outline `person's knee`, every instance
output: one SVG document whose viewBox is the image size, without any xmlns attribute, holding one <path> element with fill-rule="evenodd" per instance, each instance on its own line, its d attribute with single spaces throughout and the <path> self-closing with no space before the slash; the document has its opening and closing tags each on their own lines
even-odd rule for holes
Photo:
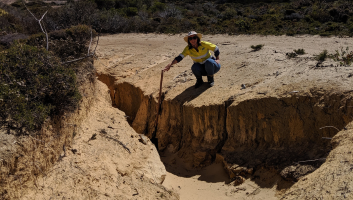
<svg viewBox="0 0 353 200">
<path fill-rule="evenodd" d="M 209 59 L 207 61 L 206 59 L 205 65 L 208 66 L 212 66 L 213 65 L 213 61 Z"/>
<path fill-rule="evenodd" d="M 195 76 L 198 77 L 202 76 L 202 72 L 200 66 L 196 64 L 193 64 L 191 68 L 192 71 Z"/>
<path fill-rule="evenodd" d="M 212 61 L 208 61 L 208 59 L 205 63 L 205 70 L 209 73 L 214 71 L 215 65 Z"/>
<path fill-rule="evenodd" d="M 192 71 L 198 70 L 196 69 L 198 68 L 197 65 L 193 64 L 191 68 Z"/>
<path fill-rule="evenodd" d="M 200 69 L 195 65 L 192 65 L 191 69 L 194 74 L 199 74 L 200 73 Z"/>
</svg>

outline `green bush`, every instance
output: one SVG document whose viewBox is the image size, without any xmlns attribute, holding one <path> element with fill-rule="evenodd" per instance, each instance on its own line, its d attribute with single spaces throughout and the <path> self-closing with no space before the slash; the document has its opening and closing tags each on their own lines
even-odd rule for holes
<svg viewBox="0 0 353 200">
<path fill-rule="evenodd" d="M 73 26 L 65 30 L 66 34 L 71 37 L 71 38 L 77 42 L 84 42 L 90 40 L 91 36 L 91 28 L 89 26 L 85 25 L 76 25 L 78 26 Z M 95 34 L 96 35 L 94 30 L 93 34 Z"/>
<path fill-rule="evenodd" d="M 328 59 L 328 52 L 329 51 L 325 50 L 324 51 L 320 53 L 320 54 L 315 56 L 316 60 L 322 62 L 326 60 L 327 57 Z"/>
<path fill-rule="evenodd" d="M 157 2 L 154 3 L 150 8 L 150 9 L 153 13 L 161 11 L 163 11 L 166 7 L 167 6 L 163 3 L 157 1 Z"/>
<path fill-rule="evenodd" d="M 261 50 L 264 45 L 262 44 L 258 44 L 260 45 L 251 45 L 251 48 L 254 50 L 252 51 L 257 51 Z"/>
<path fill-rule="evenodd" d="M 289 52 L 291 53 L 286 53 L 287 58 L 290 58 L 288 59 L 293 58 L 297 57 L 297 55 L 299 55 L 293 52 Z"/>
<path fill-rule="evenodd" d="M 350 51 L 349 53 L 349 47 L 346 47 L 346 49 L 343 49 L 343 47 L 341 47 L 340 50 L 336 50 L 335 54 L 332 54 L 328 56 L 330 57 L 336 61 L 340 62 L 340 66 L 350 66 L 352 64 L 353 60 L 353 51 Z"/>
<path fill-rule="evenodd" d="M 86 25 L 79 25 L 77 26 L 72 26 L 71 28 L 63 30 L 54 31 L 49 34 L 49 40 L 50 42 L 49 47 L 49 51 L 52 51 L 54 55 L 58 56 L 63 61 L 81 57 L 87 55 L 88 49 L 88 44 L 91 38 L 91 28 Z M 27 40 L 21 41 L 29 45 L 34 46 L 40 48 L 46 48 L 46 37 L 44 33 L 35 34 L 30 36 Z M 92 37 L 95 37 L 97 35 L 96 31 L 92 30 Z M 91 44 L 91 51 L 94 45 L 95 44 Z"/>
<path fill-rule="evenodd" d="M 0 126 L 4 125 L 12 129 L 16 129 L 18 133 L 26 133 L 40 129 L 45 120 L 50 116 L 59 114 L 66 110 L 71 110 L 75 109 L 81 97 L 76 86 L 76 76 L 73 69 L 61 65 L 60 59 L 48 52 L 43 48 L 37 48 L 32 46 L 16 43 L 5 52 L 0 53 L 0 106 L 2 110 L 0 114 Z"/>
<path fill-rule="evenodd" d="M 305 50 L 303 49 L 298 49 L 293 51 L 298 55 L 304 55 L 305 54 Z"/>
<path fill-rule="evenodd" d="M 98 5 L 96 6 L 100 9 L 104 9 L 108 10 L 115 7 L 116 2 L 114 1 L 116 0 L 94 0 L 94 2 Z"/>
<path fill-rule="evenodd" d="M 130 17 L 133 16 L 137 15 L 138 11 L 139 10 L 135 7 L 128 7 L 126 10 L 126 15 Z"/>
<path fill-rule="evenodd" d="M 222 19 L 225 20 L 229 20 L 237 16 L 237 12 L 234 8 L 230 8 L 228 7 L 222 14 Z"/>
<path fill-rule="evenodd" d="M 322 22 L 320 23 L 324 23 L 330 21 L 332 18 L 328 12 L 322 9 L 315 9 L 310 13 L 310 17 L 317 21 Z"/>
<path fill-rule="evenodd" d="M 236 20 L 236 25 L 238 29 L 238 30 L 246 32 L 246 31 L 250 30 L 250 27 L 251 29 L 253 23 L 255 20 L 247 18 L 242 18 L 244 19 L 241 19 L 237 21 Z"/>
<path fill-rule="evenodd" d="M 352 36 L 353 25 L 352 21 L 353 11 L 353 4 L 342 1 L 317 1 L 309 0 L 281 1 L 277 0 L 259 1 L 252 0 L 248 1 L 243 0 L 239 1 L 222 0 L 218 1 L 192 1 L 188 0 L 176 1 L 144 0 L 140 1 L 134 0 L 94 0 L 78 1 L 70 0 L 67 4 L 54 9 L 50 9 L 43 21 L 49 32 L 81 24 L 85 24 L 105 33 L 134 32 L 152 32 L 179 33 L 189 31 L 190 22 L 194 24 L 190 28 L 205 33 L 219 34 L 218 33 L 238 34 L 287 35 L 291 36 L 299 34 L 319 34 L 323 36 L 335 35 L 340 36 L 347 35 Z M 1 31 L 19 32 L 23 31 L 28 34 L 33 34 L 41 32 L 37 22 L 20 3 L 13 4 L 12 9 L 3 9 L 0 2 L 0 7 L 21 22 L 10 23 L 0 18 Z M 48 4 L 36 0 L 26 4 L 36 16 L 40 17 L 48 8 Z M 174 21 L 167 18 L 176 18 L 183 27 L 179 27 L 169 22 Z M 141 18 L 141 13 L 146 13 Z"/>
<path fill-rule="evenodd" d="M 5 31 L 9 33 L 18 32 L 24 32 L 24 28 L 22 22 L 16 17 L 11 14 L 7 13 L 4 12 L 6 11 L 0 10 L 0 31 Z"/>
</svg>

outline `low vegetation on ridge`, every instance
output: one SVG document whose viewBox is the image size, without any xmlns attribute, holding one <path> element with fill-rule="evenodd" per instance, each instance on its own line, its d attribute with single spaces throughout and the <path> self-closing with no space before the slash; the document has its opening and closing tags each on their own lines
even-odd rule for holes
<svg viewBox="0 0 353 200">
<path fill-rule="evenodd" d="M 49 34 L 49 51 L 45 50 L 46 42 L 46 36 L 42 33 L 35 34 L 25 39 L 13 42 L 9 47 L 4 49 L 0 54 L 0 106 L 3 110 L 0 114 L 0 127 L 6 128 L 8 131 L 13 130 L 15 134 L 27 134 L 40 129 L 42 125 L 49 116 L 59 115 L 65 112 L 74 110 L 78 105 L 81 96 L 78 90 L 78 80 L 82 75 L 82 71 L 93 73 L 93 68 L 79 62 L 71 64 L 65 64 L 65 61 L 81 57 L 86 55 L 88 49 L 87 45 L 91 37 L 89 26 L 79 25 L 63 30 L 54 31 Z M 93 31 L 93 35 L 97 34 Z"/>
<path fill-rule="evenodd" d="M 99 0 L 71 1 L 65 4 L 46 4 L 39 1 L 33 1 L 27 5 L 38 16 L 43 14 L 46 10 L 50 9 L 44 20 L 49 31 L 68 28 L 73 25 L 84 24 L 92 26 L 96 31 L 110 33 L 135 32 L 143 32 L 174 33 L 187 32 L 192 29 L 205 34 L 252 34 L 273 35 L 318 34 L 323 36 L 336 35 L 347 35 L 352 36 L 353 24 L 353 5 L 352 1 L 290 0 L 277 0 L 247 1 L 239 0 L 235 1 L 229 0 L 205 1 L 201 0 L 197 1 L 182 0 L 178 1 L 156 0 L 145 0 L 141 1 L 129 0 Z M 17 1 L 10 6 L 0 6 L 9 14 L 3 14 L 0 23 L 0 30 L 35 33 L 39 30 L 34 19 L 23 16 L 29 16 L 21 2 Z M 49 8 L 52 6 L 59 7 L 54 9 Z"/>
</svg>

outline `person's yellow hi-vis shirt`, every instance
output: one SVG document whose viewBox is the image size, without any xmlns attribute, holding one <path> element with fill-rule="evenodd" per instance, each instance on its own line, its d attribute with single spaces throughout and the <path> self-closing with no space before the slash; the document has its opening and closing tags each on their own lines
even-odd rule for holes
<svg viewBox="0 0 353 200">
<path fill-rule="evenodd" d="M 188 55 L 192 58 L 192 60 L 196 63 L 204 64 L 209 57 L 210 59 L 211 55 L 210 50 L 214 52 L 218 50 L 218 48 L 216 45 L 209 42 L 204 41 L 200 41 L 201 45 L 198 46 L 198 51 L 197 51 L 193 48 L 189 49 L 189 46 L 186 46 L 183 51 L 179 56 L 182 58 L 183 58 Z"/>
</svg>

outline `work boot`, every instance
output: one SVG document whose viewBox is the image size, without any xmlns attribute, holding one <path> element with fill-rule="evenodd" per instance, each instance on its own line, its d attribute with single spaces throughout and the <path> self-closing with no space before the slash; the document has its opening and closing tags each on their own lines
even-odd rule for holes
<svg viewBox="0 0 353 200">
<path fill-rule="evenodd" d="M 198 77 L 195 85 L 195 88 L 198 88 L 204 83 L 202 77 L 199 78 Z"/>
<path fill-rule="evenodd" d="M 214 80 L 213 76 L 207 76 L 209 86 L 211 87 L 214 86 Z"/>
</svg>

